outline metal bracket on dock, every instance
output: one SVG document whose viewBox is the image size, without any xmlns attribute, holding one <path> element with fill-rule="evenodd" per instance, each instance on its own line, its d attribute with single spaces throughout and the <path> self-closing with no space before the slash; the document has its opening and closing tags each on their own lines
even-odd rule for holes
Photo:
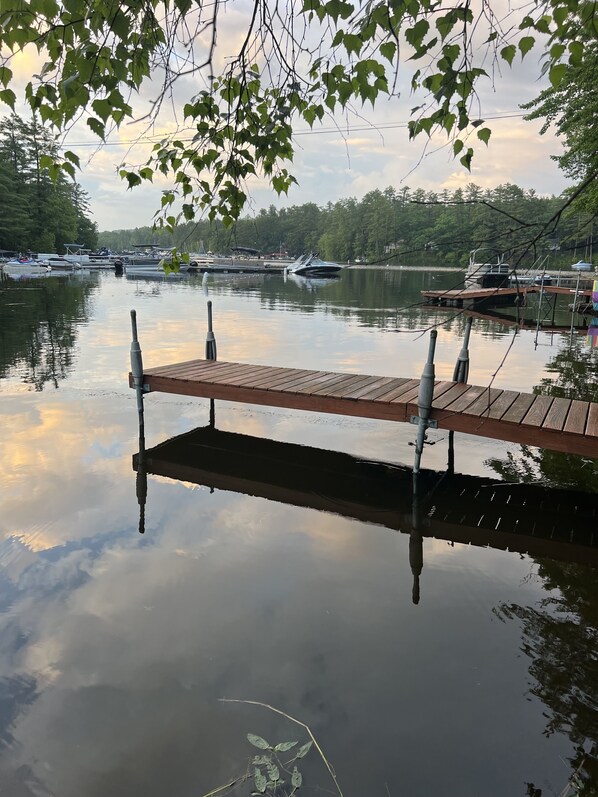
<svg viewBox="0 0 598 797">
<path fill-rule="evenodd" d="M 434 429 L 438 429 L 438 424 L 437 420 L 428 419 L 426 423 L 427 428 Z M 420 421 L 420 417 L 417 415 L 411 415 L 409 421 L 410 424 L 418 425 Z"/>
</svg>

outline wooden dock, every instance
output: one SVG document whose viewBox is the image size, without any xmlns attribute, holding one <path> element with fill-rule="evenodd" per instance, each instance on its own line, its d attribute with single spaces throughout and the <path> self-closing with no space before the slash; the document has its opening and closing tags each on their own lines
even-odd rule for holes
<svg viewBox="0 0 598 797">
<path fill-rule="evenodd" d="M 246 364 L 198 359 L 144 370 L 143 381 L 147 392 L 164 392 L 230 401 L 408 423 L 418 413 L 417 400 L 421 380 Z M 598 403 L 524 393 L 439 380 L 435 385 L 431 416 L 439 428 L 580 455 L 598 457 Z M 129 373 L 129 384 L 133 388 L 133 378 Z"/>
<path fill-rule="evenodd" d="M 518 298 L 523 306 L 528 295 L 541 292 L 545 295 L 555 296 L 557 295 L 568 296 L 572 298 L 591 298 L 592 293 L 591 289 L 579 289 L 548 285 L 521 285 L 501 288 L 471 288 L 443 290 L 429 290 L 420 292 L 427 304 L 465 308 L 472 308 L 481 304 L 492 302 L 501 303 L 514 303 Z"/>
</svg>

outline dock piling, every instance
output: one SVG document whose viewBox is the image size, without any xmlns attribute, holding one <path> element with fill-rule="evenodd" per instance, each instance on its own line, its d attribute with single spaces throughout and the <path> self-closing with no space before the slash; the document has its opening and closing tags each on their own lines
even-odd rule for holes
<svg viewBox="0 0 598 797">
<path fill-rule="evenodd" d="M 208 318 L 208 329 L 206 341 L 206 352 L 205 359 L 216 361 L 217 359 L 217 350 L 215 337 L 212 325 L 212 301 L 208 300 L 207 304 Z"/>
<path fill-rule="evenodd" d="M 417 406 L 418 406 L 418 416 L 414 417 L 413 421 L 418 424 L 418 429 L 415 447 L 414 477 L 419 473 L 421 458 L 426 437 L 426 430 L 432 423 L 430 420 L 434 388 L 435 375 L 434 358 L 437 335 L 437 330 L 431 330 L 428 355 L 422 374 L 419 387 Z"/>
<path fill-rule="evenodd" d="M 463 383 L 467 382 L 469 371 L 469 350 L 468 348 L 473 319 L 470 315 L 466 320 L 466 324 L 462 347 L 456 362 L 453 374 L 453 381 Z"/>
</svg>

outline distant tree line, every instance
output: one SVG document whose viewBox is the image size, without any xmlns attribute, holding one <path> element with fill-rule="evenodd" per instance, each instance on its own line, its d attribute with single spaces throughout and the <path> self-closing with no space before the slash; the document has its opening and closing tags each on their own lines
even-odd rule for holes
<svg viewBox="0 0 598 797">
<path fill-rule="evenodd" d="M 530 265 L 533 260 L 547 256 L 551 266 L 567 266 L 575 259 L 592 257 L 592 214 L 584 211 L 560 213 L 566 199 L 562 197 L 544 197 L 509 183 L 487 190 L 470 182 L 463 190 L 434 192 L 407 188 L 370 191 L 359 201 L 353 197 L 320 207 L 312 203 L 277 210 L 274 206 L 259 211 L 255 216 L 243 218 L 227 229 L 220 221 L 191 223 L 178 226 L 173 234 L 148 227 L 100 233 L 99 243 L 117 251 L 150 241 L 187 251 L 225 252 L 236 246 L 254 247 L 265 255 L 281 251 L 296 256 L 306 251 L 317 251 L 323 257 L 340 261 L 386 262 L 410 265 L 464 265 L 472 248 L 485 248 L 505 255 L 511 263 Z"/>
<path fill-rule="evenodd" d="M 53 180 L 47 165 L 59 158 L 59 148 L 53 136 L 35 118 L 27 122 L 16 114 L 0 119 L 0 192 L 3 198 L 0 219 L 0 249 L 18 252 L 64 252 L 64 243 L 79 243 L 93 250 L 97 245 L 97 225 L 90 219 L 89 198 L 81 186 L 59 171 Z"/>
</svg>

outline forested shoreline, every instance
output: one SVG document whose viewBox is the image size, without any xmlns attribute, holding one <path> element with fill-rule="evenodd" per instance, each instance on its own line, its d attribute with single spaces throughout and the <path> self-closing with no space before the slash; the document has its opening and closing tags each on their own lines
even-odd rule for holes
<svg viewBox="0 0 598 797">
<path fill-rule="evenodd" d="M 17 115 L 11 115 L 0 120 L 0 190 L 3 196 L 2 211 L 0 215 L 0 250 L 12 252 L 64 252 L 65 243 L 79 243 L 93 250 L 97 245 L 97 226 L 90 218 L 89 197 L 79 184 L 61 172 L 53 179 L 43 162 L 58 159 L 58 146 L 53 136 L 34 118 L 28 122 Z"/>
<path fill-rule="evenodd" d="M 294 256 L 306 251 L 318 251 L 322 257 L 343 262 L 394 263 L 409 265 L 460 266 L 466 264 L 470 250 L 482 247 L 526 263 L 546 257 L 548 266 L 566 266 L 578 259 L 591 256 L 592 221 L 589 213 L 559 213 L 566 201 L 564 197 L 542 196 L 511 183 L 485 190 L 471 182 L 462 190 L 433 192 L 407 188 L 370 191 L 360 200 L 349 198 L 321 207 L 311 203 L 280 209 L 271 206 L 250 217 L 240 219 L 228 229 L 220 221 L 189 223 L 178 226 L 173 233 L 148 227 L 99 233 L 99 243 L 116 251 L 151 242 L 185 251 L 228 252 L 234 246 L 254 247 L 265 255 L 282 251 Z"/>
</svg>

